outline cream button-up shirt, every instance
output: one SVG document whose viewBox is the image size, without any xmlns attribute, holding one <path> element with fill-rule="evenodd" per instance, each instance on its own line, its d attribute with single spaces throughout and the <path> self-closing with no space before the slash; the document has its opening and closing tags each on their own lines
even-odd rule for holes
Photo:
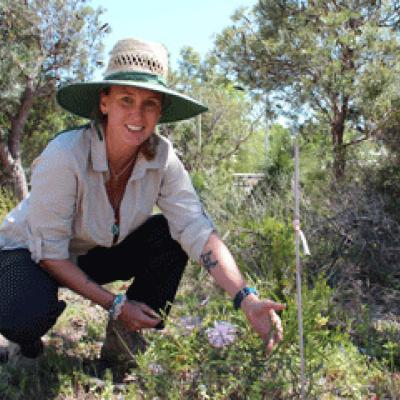
<svg viewBox="0 0 400 400">
<path fill-rule="evenodd" d="M 30 250 L 33 261 L 38 262 L 42 259 L 74 259 L 79 255 L 85 254 L 92 248 L 98 246 L 109 247 L 113 246 L 115 214 L 106 193 L 105 182 L 108 176 L 108 166 L 105 143 L 101 135 L 93 126 L 87 127 L 62 133 L 50 142 L 44 151 L 34 162 L 32 168 L 31 190 L 29 196 L 8 214 L 0 228 L 0 249 L 26 248 Z M 153 208 L 156 204 L 167 219 L 171 235 L 192 259 L 199 260 L 202 250 L 214 228 L 213 223 L 204 211 L 187 172 L 178 158 L 171 144 L 166 138 L 160 137 L 156 157 L 149 161 L 140 153 L 128 182 L 120 207 L 120 218 L 118 243 L 147 220 L 152 213 Z"/>
</svg>

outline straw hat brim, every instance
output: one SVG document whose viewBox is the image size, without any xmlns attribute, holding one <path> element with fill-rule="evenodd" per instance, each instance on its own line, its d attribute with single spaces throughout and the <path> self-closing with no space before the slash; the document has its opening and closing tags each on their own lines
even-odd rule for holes
<svg viewBox="0 0 400 400">
<path fill-rule="evenodd" d="M 100 91 L 104 88 L 112 86 L 129 86 L 146 89 L 165 94 L 165 99 L 161 117 L 158 123 L 165 123 L 174 122 L 190 118 L 208 110 L 207 107 L 196 100 L 178 92 L 156 83 L 127 80 L 102 80 L 104 81 L 83 82 L 70 84 L 58 90 L 57 95 L 57 100 L 60 106 L 66 110 L 72 113 L 92 120 L 99 105 L 99 97 Z"/>
</svg>

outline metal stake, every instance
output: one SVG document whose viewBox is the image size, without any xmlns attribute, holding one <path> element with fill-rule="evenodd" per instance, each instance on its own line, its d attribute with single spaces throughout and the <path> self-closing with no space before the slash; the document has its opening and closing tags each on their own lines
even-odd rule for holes
<svg viewBox="0 0 400 400">
<path fill-rule="evenodd" d="M 299 339 L 300 352 L 301 368 L 301 400 L 305 399 L 305 368 L 304 345 L 303 330 L 302 307 L 302 288 L 301 273 L 300 250 L 300 241 L 301 237 L 300 222 L 300 199 L 299 176 L 299 147 L 296 133 L 294 147 L 294 164 L 295 169 L 294 174 L 294 191 L 295 207 L 294 218 L 295 240 L 296 268 L 297 303 Z"/>
</svg>

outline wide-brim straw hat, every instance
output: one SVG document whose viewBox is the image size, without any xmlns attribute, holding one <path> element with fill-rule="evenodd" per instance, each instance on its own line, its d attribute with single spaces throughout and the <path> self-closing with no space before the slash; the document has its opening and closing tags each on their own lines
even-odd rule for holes
<svg viewBox="0 0 400 400">
<path fill-rule="evenodd" d="M 109 62 L 103 80 L 69 84 L 59 89 L 57 93 L 57 100 L 61 107 L 74 114 L 89 119 L 95 119 L 98 114 L 100 93 L 102 89 L 112 86 L 129 86 L 146 89 L 164 94 L 162 112 L 159 123 L 173 122 L 190 118 L 207 111 L 207 107 L 196 100 L 167 87 L 168 61 L 168 51 L 162 44 L 130 38 L 118 41 L 111 52 Z"/>
</svg>

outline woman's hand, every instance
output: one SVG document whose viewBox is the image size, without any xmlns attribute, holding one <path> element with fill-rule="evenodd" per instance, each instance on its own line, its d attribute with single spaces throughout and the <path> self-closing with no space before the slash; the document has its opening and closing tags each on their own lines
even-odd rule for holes
<svg viewBox="0 0 400 400">
<path fill-rule="evenodd" d="M 267 352 L 270 353 L 273 349 L 283 338 L 283 330 L 281 320 L 276 312 L 284 309 L 285 305 L 267 299 L 263 300 L 252 294 L 246 297 L 242 302 L 241 307 L 253 329 L 256 331 L 263 340 L 266 345 Z"/>
<path fill-rule="evenodd" d="M 122 308 L 121 313 L 118 318 L 122 322 L 123 322 L 128 329 L 132 331 L 136 331 L 145 328 L 153 328 L 158 325 L 161 321 L 160 317 L 155 311 L 145 304 L 134 300 L 129 300 L 124 304 Z"/>
</svg>

